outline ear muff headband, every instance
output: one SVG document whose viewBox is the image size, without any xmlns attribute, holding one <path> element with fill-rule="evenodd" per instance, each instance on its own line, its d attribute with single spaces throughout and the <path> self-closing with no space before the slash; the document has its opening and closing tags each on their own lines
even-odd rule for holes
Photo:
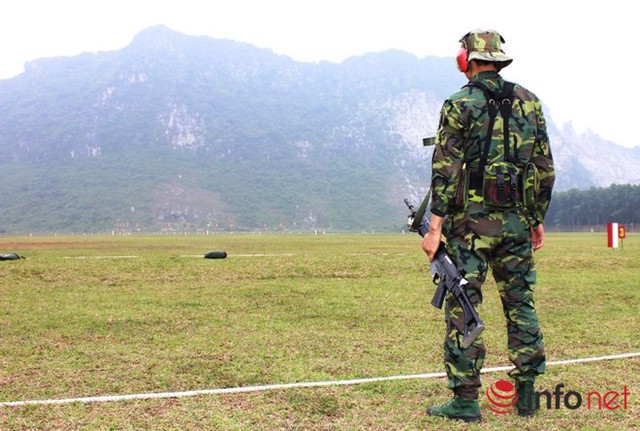
<svg viewBox="0 0 640 431">
<path fill-rule="evenodd" d="M 456 60 L 458 68 L 461 72 L 466 73 L 468 70 L 469 63 L 468 58 L 468 51 L 466 48 L 462 47 L 459 51 L 457 55 Z"/>
</svg>

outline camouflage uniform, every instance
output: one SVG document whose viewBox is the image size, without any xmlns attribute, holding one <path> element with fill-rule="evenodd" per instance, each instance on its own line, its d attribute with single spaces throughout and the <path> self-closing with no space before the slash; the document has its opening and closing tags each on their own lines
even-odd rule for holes
<svg viewBox="0 0 640 431">
<path fill-rule="evenodd" d="M 474 86 L 466 86 L 451 96 L 443 105 L 432 163 L 432 213 L 447 217 L 443 230 L 447 243 L 447 250 L 469 281 L 467 292 L 474 306 L 482 303 L 481 286 L 490 267 L 498 287 L 507 324 L 509 357 L 515 367 L 509 374 L 517 381 L 532 381 L 545 370 L 543 339 L 534 304 L 533 294 L 536 277 L 532 253 L 531 228 L 542 223 L 550 201 L 555 176 L 545 121 L 540 102 L 534 94 L 515 83 L 508 133 L 512 161 L 519 170 L 518 200 L 511 208 L 491 208 L 485 200 L 480 162 L 488 134 L 492 135 L 486 158 L 486 167 L 505 158 L 503 119 L 501 113 L 496 116 L 493 129 L 489 130 L 488 100 L 484 90 Z M 481 336 L 467 349 L 461 348 L 464 325 L 461 309 L 454 298 L 449 296 L 446 302 L 445 316 L 447 328 L 444 346 L 446 370 L 449 378 L 449 388 L 462 398 L 476 398 L 480 384 L 480 373 L 486 353 Z M 536 190 L 532 204 L 525 206 L 522 201 L 522 173 L 528 162 L 537 168 Z M 467 42 L 480 51 L 502 52 L 494 33 L 485 38 L 482 33 L 464 36 L 472 38 Z M 484 71 L 473 77 L 472 81 L 479 82 L 491 90 L 500 90 L 506 83 L 496 71 Z M 505 55 L 501 67 L 512 62 Z"/>
</svg>

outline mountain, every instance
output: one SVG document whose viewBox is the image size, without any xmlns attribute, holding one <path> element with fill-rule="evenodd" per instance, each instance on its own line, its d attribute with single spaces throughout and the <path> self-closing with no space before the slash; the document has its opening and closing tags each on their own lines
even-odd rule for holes
<svg viewBox="0 0 640 431">
<path fill-rule="evenodd" d="M 465 83 L 451 69 L 452 58 L 418 57 L 398 50 L 351 57 L 342 63 L 300 63 L 270 51 L 234 41 L 187 36 L 161 26 L 139 32 L 130 45 L 120 51 L 41 59 L 26 64 L 24 74 L 0 82 L 0 202 L 0 233 L 194 230 L 345 231 L 398 231 L 408 214 L 401 199 L 407 196 L 417 203 L 427 191 L 431 150 L 421 146 L 422 137 L 435 133 L 443 99 Z M 558 189 L 640 181 L 640 154 L 589 134 L 577 136 L 569 130 L 559 130 L 549 121 L 559 174 Z M 630 165 L 623 170 L 616 167 L 621 160 Z"/>
<path fill-rule="evenodd" d="M 573 188 L 582 189 L 593 187 L 607 187 L 613 184 L 640 184 L 640 147 L 628 148 L 617 145 L 610 141 L 604 140 L 590 130 L 580 134 L 576 134 L 571 125 L 567 123 L 560 132 L 554 127 L 550 127 L 550 137 L 553 147 L 554 162 L 559 175 L 557 182 L 557 190 L 561 191 Z"/>
</svg>

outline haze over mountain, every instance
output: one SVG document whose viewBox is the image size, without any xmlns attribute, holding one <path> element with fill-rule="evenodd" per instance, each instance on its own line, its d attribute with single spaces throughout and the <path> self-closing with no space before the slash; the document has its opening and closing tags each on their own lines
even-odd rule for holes
<svg viewBox="0 0 640 431">
<path fill-rule="evenodd" d="M 302 63 L 244 43 L 183 35 L 165 27 L 152 27 L 138 34 L 129 46 L 119 51 L 35 60 L 27 65 L 23 74 L 0 82 L 0 130 L 0 233 L 188 230 L 397 231 L 403 226 L 407 212 L 402 201 L 405 196 L 418 202 L 427 191 L 431 150 L 421 146 L 422 137 L 434 134 L 443 99 L 464 84 L 458 74 L 451 74 L 451 58 L 419 57 L 400 51 L 388 51 L 349 58 L 342 63 Z M 640 184 L 640 148 L 628 149 L 588 133 L 577 135 L 568 125 L 560 131 L 547 117 L 558 174 L 557 190 L 624 183 Z"/>
</svg>

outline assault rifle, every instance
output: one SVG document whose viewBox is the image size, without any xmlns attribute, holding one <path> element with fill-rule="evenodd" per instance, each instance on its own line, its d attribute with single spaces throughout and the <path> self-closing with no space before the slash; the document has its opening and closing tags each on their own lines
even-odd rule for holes
<svg viewBox="0 0 640 431">
<path fill-rule="evenodd" d="M 430 270 L 434 284 L 436 284 L 437 288 L 431 303 L 435 308 L 442 309 L 447 290 L 455 297 L 462 309 L 464 318 L 464 333 L 462 345 L 465 349 L 469 347 L 485 328 L 484 324 L 470 300 L 464 287 L 469 282 L 462 275 L 446 251 L 444 242 L 440 242 L 438 249 L 433 259 L 430 264 Z M 407 225 L 410 231 L 418 232 L 422 238 L 428 232 L 429 226 L 424 217 L 420 220 L 416 220 L 417 214 L 412 204 L 405 197 L 404 201 L 411 212 L 408 218 Z"/>
</svg>

